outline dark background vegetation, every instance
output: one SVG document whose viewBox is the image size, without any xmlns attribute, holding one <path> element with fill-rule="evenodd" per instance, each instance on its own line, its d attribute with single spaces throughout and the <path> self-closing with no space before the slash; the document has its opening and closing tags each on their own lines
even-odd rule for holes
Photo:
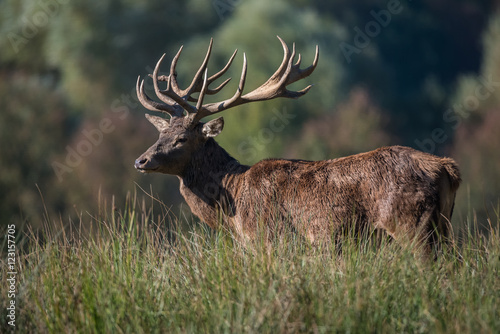
<svg viewBox="0 0 500 334">
<path fill-rule="evenodd" d="M 391 16 L 391 22 L 347 60 L 340 45 L 355 45 L 356 27 L 364 31 L 367 23 L 374 20 L 372 13 L 388 8 L 388 0 L 335 1 L 233 0 L 208 1 L 122 0 L 2 0 L 0 7 L 0 224 L 28 222 L 38 226 L 43 219 L 79 222 L 97 212 L 104 202 L 122 206 L 128 193 L 148 198 L 135 184 L 157 196 L 177 213 L 188 212 L 178 191 L 176 177 L 160 175 L 141 175 L 134 170 L 133 162 L 157 137 L 156 131 L 144 118 L 144 109 L 136 101 L 134 86 L 138 75 L 145 76 L 164 52 L 170 60 L 181 45 L 186 45 L 178 69 L 181 83 L 187 85 L 202 59 L 211 36 L 215 42 L 209 70 L 212 74 L 221 67 L 236 47 L 240 50 L 230 76 L 238 78 L 244 51 L 249 59 L 248 89 L 254 88 L 274 72 L 282 57 L 281 47 L 275 36 L 279 35 L 290 44 L 294 41 L 306 64 L 312 61 L 315 44 L 321 49 L 319 68 L 300 85 L 315 83 L 310 93 L 297 101 L 284 100 L 253 104 L 225 112 L 226 127 L 218 142 L 243 163 L 252 164 L 266 157 L 323 159 L 361 152 L 385 145 L 405 145 L 453 157 L 460 164 L 464 181 L 458 193 L 455 220 L 462 223 L 476 214 L 483 218 L 499 209 L 500 171 L 500 83 L 500 44 L 500 18 L 497 1 L 443 0 L 401 1 L 401 12 Z M 67 158 L 69 151 L 84 148 L 85 134 L 94 133 L 105 122 L 107 131 L 93 137 L 96 144 L 88 147 L 85 156 Z M 266 132 L 277 112 L 292 114 L 283 131 Z M 234 92 L 237 79 L 224 92 L 219 100 Z"/>
</svg>

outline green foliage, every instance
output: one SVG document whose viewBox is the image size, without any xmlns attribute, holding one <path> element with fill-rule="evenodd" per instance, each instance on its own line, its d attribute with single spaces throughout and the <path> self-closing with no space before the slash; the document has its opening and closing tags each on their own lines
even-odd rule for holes
<svg viewBox="0 0 500 334">
<path fill-rule="evenodd" d="M 449 126 L 456 127 L 455 142 L 453 153 L 460 165 L 464 175 L 466 191 L 459 193 L 459 200 L 464 201 L 468 200 L 479 215 L 479 219 L 483 219 L 494 214 L 498 209 L 500 189 L 500 152 L 498 148 L 500 137 L 498 130 L 500 123 L 499 103 L 500 97 L 500 15 L 496 14 L 491 20 L 484 37 L 485 50 L 480 74 L 465 76 L 460 79 L 456 94 L 453 100 L 452 106 L 462 105 L 467 106 L 461 108 L 453 107 L 458 118 Z M 491 83 L 485 85 L 485 81 Z"/>
<path fill-rule="evenodd" d="M 230 17 L 214 32 L 195 38 L 183 52 L 182 62 L 179 66 L 179 73 L 186 73 L 186 82 L 192 78 L 194 64 L 200 64 L 206 48 L 206 41 L 213 35 L 215 43 L 210 70 L 214 73 L 222 68 L 234 49 L 238 48 L 239 54 L 228 74 L 234 80 L 221 94 L 208 101 L 219 100 L 230 97 L 236 90 L 241 71 L 242 53 L 246 54 L 248 61 L 248 71 L 245 92 L 251 91 L 266 81 L 277 69 L 282 60 L 283 52 L 276 35 L 284 39 L 292 48 L 292 42 L 296 43 L 296 52 L 302 54 L 302 66 L 307 67 L 312 63 L 316 44 L 320 49 L 320 61 L 314 75 L 289 88 L 299 90 L 310 84 L 314 84 L 306 99 L 269 101 L 265 103 L 244 105 L 224 114 L 227 126 L 222 134 L 218 138 L 218 142 L 243 163 L 252 164 L 262 159 L 281 154 L 306 120 L 321 114 L 326 106 L 335 104 L 337 99 L 337 91 L 342 79 L 342 70 L 339 66 L 336 49 L 339 39 L 335 24 L 320 14 L 317 8 L 296 6 L 286 1 L 258 1 L 242 1 L 235 9 L 234 14 Z M 272 125 L 277 113 L 289 115 L 284 124 L 278 121 L 277 131 Z M 302 28 L 298 29 L 294 22 Z M 281 130 L 281 125 L 287 126 Z"/>
<path fill-rule="evenodd" d="M 66 107 L 65 101 L 59 93 L 53 90 L 53 76 L 49 74 L 42 78 L 7 72 L 0 74 L 0 103 L 4 109 L 0 116 L 0 150 L 2 154 L 0 161 L 0 167 L 3 171 L 0 175 L 0 221 L 4 224 L 15 222 L 20 222 L 23 218 L 34 219 L 39 216 L 43 209 L 37 186 L 43 188 L 50 199 L 51 207 L 63 212 L 65 203 L 64 194 L 53 188 L 54 182 L 54 175 L 50 163 L 57 152 L 55 148 L 61 142 L 67 141 L 67 130 L 70 125 L 64 111 Z M 74 192 L 71 196 L 82 196 L 82 193 Z M 74 197 L 70 200 L 79 200 Z"/>
<path fill-rule="evenodd" d="M 436 146 L 436 153 L 453 153 L 463 166 L 463 177 L 469 183 L 471 200 L 475 208 L 496 203 L 500 189 L 496 155 L 497 93 L 481 103 L 481 107 L 455 130 L 443 117 L 449 105 L 466 98 L 476 86 L 476 72 L 496 76 L 498 69 L 498 19 L 492 19 L 482 46 L 478 42 L 494 6 L 491 2 L 473 0 L 420 2 L 401 1 L 402 11 L 391 16 L 391 22 L 347 61 L 340 47 L 342 43 L 355 44 L 357 28 L 365 30 L 367 24 L 375 20 L 373 14 L 388 9 L 389 0 L 344 1 L 260 0 L 230 1 L 96 0 L 58 1 L 5 0 L 0 3 L 0 94 L 1 164 L 4 176 L 0 176 L 1 224 L 24 220 L 36 225 L 37 213 L 45 209 L 52 218 L 62 216 L 77 221 L 81 212 L 98 210 L 98 196 L 123 200 L 137 183 L 174 207 L 181 203 L 175 178 L 164 176 L 140 176 L 133 170 L 133 162 L 156 137 L 155 131 L 143 118 L 144 109 L 136 101 L 134 87 L 138 75 L 146 76 L 163 52 L 169 61 L 182 43 L 185 47 L 178 69 L 180 82 L 186 86 L 200 63 L 210 37 L 214 37 L 215 46 L 208 70 L 213 73 L 224 65 L 235 47 L 239 53 L 229 74 L 234 80 L 213 101 L 228 97 L 235 91 L 240 73 L 243 52 L 247 54 L 249 74 L 245 90 L 249 91 L 262 83 L 275 71 L 283 54 L 276 35 L 295 43 L 304 67 L 312 61 L 315 44 L 320 46 L 320 62 L 313 75 L 289 88 L 298 90 L 309 84 L 315 84 L 307 96 L 296 101 L 280 100 L 243 106 L 225 113 L 226 127 L 217 141 L 243 163 L 251 164 L 266 157 L 329 158 L 361 151 L 388 144 L 416 145 L 416 140 L 427 139 L 435 128 L 443 129 L 448 139 Z M 54 162 L 64 163 L 68 147 L 74 149 L 86 139 L 83 132 L 98 129 L 102 119 L 110 119 L 114 130 L 104 135 L 101 144 L 92 146 L 92 152 L 60 179 L 52 167 Z M 465 72 L 472 87 L 456 82 Z M 40 208 L 40 195 L 37 184 L 47 207 Z M 367 96 L 360 105 L 359 91 Z M 462 192 L 458 202 L 467 200 Z M 479 153 L 479 159 L 466 159 Z M 148 80 L 146 90 L 152 95 Z M 168 72 L 167 60 L 163 72 Z"/>
<path fill-rule="evenodd" d="M 136 109 L 134 85 L 137 75 L 146 72 L 146 65 L 172 43 L 199 29 L 204 29 L 211 24 L 207 14 L 194 26 L 174 13 L 199 14 L 204 5 L 196 1 L 184 2 L 144 1 L 140 3 L 109 0 L 105 1 L 39 1 L 8 1 L 0 3 L 0 48 L 0 73 L 2 80 L 0 95 L 3 110 L 0 115 L 2 166 L 5 172 L 1 178 L 1 225 L 26 219 L 33 225 L 39 224 L 37 213 L 46 210 L 51 217 L 68 216 L 76 220 L 82 211 L 97 209 L 97 197 L 102 195 L 112 197 L 115 193 L 122 201 L 136 182 L 149 191 L 152 183 L 162 184 L 157 177 L 146 181 L 133 171 L 132 163 L 145 147 L 136 148 L 124 138 L 133 139 L 137 144 L 146 139 L 153 142 L 156 135 L 144 124 L 139 129 L 131 130 L 140 115 L 131 116 L 131 111 Z M 93 146 L 89 155 L 81 156 L 76 166 L 68 166 L 66 159 L 69 147 L 74 150 L 86 139 L 83 130 L 99 129 L 99 123 L 106 118 L 112 119 L 113 132 L 104 135 L 102 142 Z M 173 180 L 169 179 L 152 192 L 171 199 L 172 205 L 179 202 L 179 196 L 170 196 Z M 58 173 L 53 167 L 54 163 L 65 164 L 62 174 Z M 45 209 L 40 207 L 40 196 L 48 203 Z M 176 19 L 164 20 L 171 14 Z M 177 34 L 164 34 L 175 30 Z"/>
<path fill-rule="evenodd" d="M 380 110 L 375 106 L 366 92 L 361 89 L 357 89 L 352 91 L 350 98 L 347 102 L 339 105 L 335 113 L 316 118 L 304 124 L 302 135 L 299 137 L 294 146 L 296 158 L 302 157 L 313 160 L 319 160 L 350 155 L 375 149 L 380 147 L 389 145 L 390 141 L 384 128 L 387 122 Z"/>
<path fill-rule="evenodd" d="M 16 330 L 23 332 L 170 332 L 259 332 L 263 333 L 300 332 L 379 332 L 390 333 L 413 332 L 472 333 L 476 332 L 491 333 L 500 331 L 500 316 L 497 305 L 500 300 L 500 236 L 498 230 L 492 230 L 489 238 L 467 234 L 462 237 L 461 246 L 450 249 L 436 261 L 423 262 L 415 258 L 408 248 L 383 240 L 375 246 L 369 239 L 356 240 L 347 235 L 343 242 L 341 255 L 332 244 L 312 247 L 292 235 L 285 234 L 269 249 L 258 242 L 243 248 L 228 232 L 213 233 L 204 228 L 191 228 L 184 233 L 178 228 L 184 224 L 177 220 L 171 221 L 163 214 L 153 219 L 152 207 L 134 204 L 121 211 L 104 210 L 93 219 L 90 233 L 50 226 L 40 235 L 32 232 L 20 233 L 17 256 L 18 286 L 16 317 Z M 3 298 L 0 303 L 4 320 L 7 299 Z M 1 277 L 6 277 L 7 266 L 1 265 Z M 0 294 L 5 297 L 7 285 L 1 284 Z M 3 330 L 8 329 L 2 321 Z"/>
</svg>

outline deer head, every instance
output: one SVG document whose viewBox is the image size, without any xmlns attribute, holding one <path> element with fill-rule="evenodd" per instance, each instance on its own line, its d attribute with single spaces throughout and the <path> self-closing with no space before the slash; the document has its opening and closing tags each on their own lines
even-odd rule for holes
<svg viewBox="0 0 500 334">
<path fill-rule="evenodd" d="M 146 114 L 146 118 L 155 126 L 160 133 L 159 140 L 135 161 L 135 168 L 142 172 L 157 172 L 182 176 L 183 171 L 190 162 L 193 154 L 198 151 L 210 140 L 222 131 L 224 123 L 222 117 L 203 123 L 200 119 L 233 107 L 250 102 L 267 100 L 280 97 L 297 98 L 307 93 L 312 86 L 312 84 L 299 91 L 290 91 L 286 87 L 291 84 L 310 75 L 316 67 L 319 56 L 319 50 L 317 45 L 314 61 L 312 65 L 305 69 L 300 69 L 301 55 L 294 64 L 295 52 L 295 44 L 291 52 L 284 41 L 278 36 L 284 51 L 283 61 L 275 73 L 263 84 L 249 93 L 242 95 L 245 83 L 247 68 L 247 62 L 245 53 L 242 71 L 238 87 L 234 95 L 230 98 L 220 102 L 203 104 L 204 96 L 217 94 L 232 78 L 225 79 L 217 88 L 209 89 L 210 85 L 227 71 L 236 55 L 237 49 L 232 55 L 226 65 L 214 75 L 207 77 L 207 67 L 213 44 L 212 38 L 202 64 L 196 73 L 190 85 L 185 89 L 180 89 L 177 82 L 175 69 L 182 50 L 181 46 L 171 63 L 169 76 L 159 75 L 159 69 L 164 58 L 165 54 L 158 60 L 152 75 L 154 90 L 160 102 L 153 100 L 147 96 L 144 90 L 144 80 L 138 78 L 136 87 L 138 98 L 142 105 L 149 110 L 170 115 L 170 119 L 163 118 Z M 166 89 L 160 89 L 160 82 L 166 82 Z M 192 96 L 199 93 L 197 97 Z"/>
</svg>

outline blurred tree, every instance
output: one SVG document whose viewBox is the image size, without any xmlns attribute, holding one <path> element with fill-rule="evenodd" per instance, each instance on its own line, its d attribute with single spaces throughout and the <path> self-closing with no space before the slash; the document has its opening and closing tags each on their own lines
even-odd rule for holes
<svg viewBox="0 0 500 334">
<path fill-rule="evenodd" d="M 134 87 L 137 75 L 150 72 L 146 65 L 179 40 L 210 27 L 216 14 L 206 2 L 196 0 L 167 2 L 152 0 L 138 2 L 113 0 L 87 1 L 54 1 L 40 2 L 9 0 L 0 3 L 0 73 L 2 77 L 0 95 L 3 111 L 0 115 L 2 164 L 5 172 L 0 178 L 1 222 L 19 221 L 23 215 L 31 222 L 42 220 L 43 197 L 52 220 L 61 215 L 78 219 L 80 212 L 92 212 L 99 206 L 97 194 L 110 195 L 115 193 L 119 203 L 133 188 L 140 176 L 133 169 L 133 161 L 140 152 L 128 150 L 131 138 L 144 137 L 138 131 L 154 134 L 149 128 L 139 127 L 130 138 L 130 130 L 138 117 L 143 118 L 142 111 L 134 116 L 130 112 L 136 108 Z M 110 118 L 113 131 L 104 134 L 99 143 L 88 146 L 89 139 L 84 133 L 94 133 L 104 118 Z M 70 167 L 67 162 L 69 151 L 74 151 L 88 147 L 89 153 L 72 155 L 73 162 Z M 160 185 L 152 193 L 165 193 L 171 188 Z M 140 185 L 148 191 L 150 180 L 143 179 Z M 184 17 L 198 17 L 196 21 L 182 19 Z"/>
<path fill-rule="evenodd" d="M 390 138 L 384 128 L 388 120 L 378 107 L 374 105 L 367 93 L 361 87 L 352 91 L 348 100 L 338 106 L 334 112 L 311 120 L 305 123 L 301 135 L 288 146 L 289 155 L 295 158 L 303 158 L 313 160 L 331 159 L 337 157 L 341 157 L 367 151 L 391 144 Z"/>
<path fill-rule="evenodd" d="M 249 72 L 246 91 L 256 88 L 275 71 L 283 55 L 275 35 L 279 35 L 290 44 L 295 41 L 305 67 L 312 61 L 315 44 L 320 46 L 320 62 L 315 72 L 305 81 L 290 87 L 299 90 L 309 83 L 316 84 L 307 96 L 296 101 L 280 100 L 243 106 L 225 113 L 226 128 L 217 141 L 244 164 L 271 156 L 313 158 L 349 154 L 390 143 L 415 144 L 415 140 L 427 138 L 434 128 L 443 128 L 450 139 L 454 129 L 443 117 L 458 74 L 479 71 L 482 51 L 478 37 L 494 4 L 489 1 L 451 0 L 400 1 L 402 9 L 348 62 L 340 46 L 344 43 L 354 44 L 359 30 L 365 31 L 369 22 L 376 22 L 391 0 L 362 0 L 355 3 L 344 0 L 326 1 L 284 0 L 222 1 L 102 0 L 49 1 L 5 0 L 0 2 L 0 131 L 3 174 L 0 178 L 0 217 L 4 222 L 41 216 L 44 207 L 35 185 L 40 188 L 52 220 L 61 216 L 77 219 L 81 211 L 93 212 L 98 205 L 98 194 L 108 197 L 115 194 L 118 204 L 138 184 L 170 204 L 181 203 L 175 177 L 139 175 L 132 167 L 133 160 L 155 141 L 156 131 L 143 117 L 144 110 L 136 101 L 134 88 L 137 75 L 146 76 L 164 51 L 170 60 L 182 43 L 186 46 L 178 67 L 180 82 L 187 84 L 202 60 L 209 38 L 216 40 L 208 72 L 213 73 L 224 65 L 236 46 L 241 51 L 228 75 L 239 79 L 243 52 L 247 53 Z M 494 110 L 497 102 L 495 93 L 458 127 L 455 149 L 473 150 L 475 146 L 467 146 L 464 137 L 473 136 L 486 152 L 495 148 L 480 136 L 493 132 L 485 122 L 496 122 Z M 499 44 L 492 38 L 486 39 L 483 76 L 493 73 L 497 62 L 494 50 Z M 90 151 L 73 167 L 64 167 L 69 151 L 84 147 L 86 142 L 91 142 Z M 462 81 L 456 100 L 469 96 L 467 81 L 472 88 L 481 80 L 473 75 Z M 494 170 L 465 161 L 463 170 L 487 170 L 486 176 L 499 180 Z M 213 101 L 232 95 L 238 83 L 234 81 Z M 88 136 L 101 127 L 104 121 L 109 128 L 93 139 L 99 144 L 93 144 Z M 496 181 L 487 184 L 487 194 L 494 194 Z M 437 149 L 454 144 L 449 140 Z M 284 126 L 276 127 L 275 118 Z"/>
<path fill-rule="evenodd" d="M 35 77 L 16 71 L 10 72 L 3 70 L 0 74 L 0 104 L 2 108 L 0 115 L 0 150 L 2 154 L 0 180 L 0 220 L 2 224 L 6 224 L 20 221 L 23 217 L 30 221 L 38 221 L 46 214 L 42 197 L 46 199 L 48 214 L 63 215 L 72 208 L 70 203 L 86 200 L 84 189 L 74 189 L 67 188 L 62 191 L 64 185 L 57 182 L 51 166 L 52 161 L 57 155 L 57 147 L 68 139 L 68 131 L 71 127 L 65 111 L 67 107 L 61 94 L 53 90 L 54 81 L 50 73 L 43 77 Z M 41 195 L 36 187 L 43 191 Z"/>
<path fill-rule="evenodd" d="M 350 63 L 346 57 L 343 63 L 346 67 L 346 80 L 344 84 L 350 87 L 362 85 L 368 89 L 375 100 L 390 116 L 388 129 L 392 135 L 399 137 L 399 143 L 414 146 L 417 139 L 428 137 L 431 130 L 443 125 L 442 114 L 448 103 L 447 97 L 453 93 L 454 83 L 459 73 L 479 70 L 481 49 L 478 40 L 487 18 L 491 2 L 468 0 L 459 1 L 445 0 L 436 1 L 428 0 L 419 2 L 372 0 L 357 1 L 355 5 L 351 5 L 347 0 L 319 2 L 326 12 L 343 24 L 347 33 L 343 42 L 360 46 L 360 52 L 352 54 Z M 391 4 L 395 5 L 392 12 L 389 11 Z M 388 18 L 384 19 L 388 12 Z"/>
<path fill-rule="evenodd" d="M 484 53 L 482 69 L 479 75 L 471 75 L 462 77 L 455 97 L 451 106 L 448 126 L 456 129 L 453 153 L 460 165 L 463 176 L 464 185 L 458 194 L 459 198 L 458 203 L 462 204 L 459 210 L 464 214 L 472 214 L 470 207 L 476 211 L 481 221 L 489 214 L 494 218 L 494 211 L 498 213 L 500 202 L 500 151 L 498 146 L 500 142 L 500 134 L 498 130 L 500 126 L 500 14 L 498 13 L 492 17 L 483 39 Z"/>
<path fill-rule="evenodd" d="M 224 113 L 226 127 L 217 140 L 231 154 L 243 163 L 252 164 L 261 159 L 281 155 L 290 140 L 294 138 L 305 120 L 323 113 L 325 106 L 332 106 L 336 101 L 343 72 L 337 62 L 335 46 L 339 43 L 334 22 L 325 19 L 317 8 L 280 0 L 274 1 L 256 0 L 239 2 L 229 17 L 213 33 L 215 44 L 209 72 L 215 72 L 223 66 L 236 47 L 240 52 L 228 75 L 235 79 L 221 94 L 206 101 L 221 100 L 232 95 L 236 89 L 241 71 L 242 53 L 245 52 L 248 59 L 248 72 L 245 93 L 250 91 L 266 81 L 278 68 L 283 56 L 282 49 L 276 35 L 280 36 L 291 47 L 295 41 L 297 51 L 302 54 L 302 66 L 307 68 L 313 61 L 315 44 L 320 46 L 320 61 L 318 67 L 310 77 L 289 87 L 293 89 L 301 89 L 310 84 L 316 85 L 305 97 L 295 101 L 280 99 L 267 102 L 245 105 Z M 182 79 L 183 73 L 187 73 L 185 81 L 187 82 L 200 64 L 210 36 L 207 34 L 191 41 L 183 52 L 178 71 Z M 281 122 L 277 128 L 270 125 L 276 117 Z"/>
</svg>

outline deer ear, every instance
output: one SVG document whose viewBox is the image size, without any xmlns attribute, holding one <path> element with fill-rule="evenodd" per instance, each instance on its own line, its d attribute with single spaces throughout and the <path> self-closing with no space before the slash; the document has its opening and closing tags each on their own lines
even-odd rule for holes
<svg viewBox="0 0 500 334">
<path fill-rule="evenodd" d="M 224 124 L 224 122 L 223 117 L 219 117 L 204 124 L 202 128 L 202 133 L 203 133 L 205 137 L 214 137 L 218 135 L 222 131 Z"/>
<path fill-rule="evenodd" d="M 145 116 L 148 120 L 150 122 L 156 127 L 159 132 L 160 132 L 168 128 L 169 124 L 168 120 L 165 119 L 160 117 L 151 115 L 149 114 L 145 114 Z"/>
</svg>

